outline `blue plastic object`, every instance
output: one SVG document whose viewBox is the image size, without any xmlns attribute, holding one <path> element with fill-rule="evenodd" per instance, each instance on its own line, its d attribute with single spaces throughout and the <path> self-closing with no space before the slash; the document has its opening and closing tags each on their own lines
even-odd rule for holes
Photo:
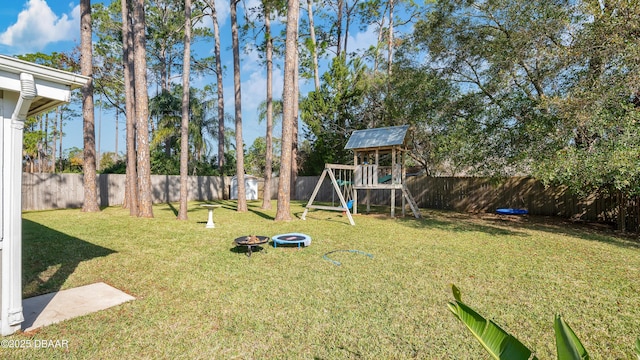
<svg viewBox="0 0 640 360">
<path fill-rule="evenodd" d="M 496 213 L 503 215 L 524 215 L 529 213 L 526 209 L 508 208 L 500 208 L 496 210 Z"/>
<path fill-rule="evenodd" d="M 296 244 L 299 248 L 301 245 L 308 246 L 311 244 L 311 237 L 305 234 L 297 233 L 288 233 L 286 234 L 281 234 L 273 236 L 272 238 L 274 249 L 279 244 L 289 244 L 287 245 Z"/>
<path fill-rule="evenodd" d="M 341 262 L 332 259 L 328 257 L 328 255 L 333 253 L 340 252 L 347 252 L 360 254 L 365 255 L 372 259 L 373 259 L 373 255 L 359 250 L 351 249 L 347 249 L 349 250 L 337 250 L 331 251 L 325 254 L 324 253 L 323 259 L 327 260 L 333 263 L 334 265 L 341 266 Z"/>
</svg>

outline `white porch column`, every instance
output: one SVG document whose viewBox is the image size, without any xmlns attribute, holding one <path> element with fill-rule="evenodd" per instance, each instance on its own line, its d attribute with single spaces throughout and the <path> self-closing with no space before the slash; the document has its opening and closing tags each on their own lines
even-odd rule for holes
<svg viewBox="0 0 640 360">
<path fill-rule="evenodd" d="M 10 120 L 3 116 L 2 147 L 2 240 L 0 244 L 1 256 L 0 319 L 0 335 L 9 335 L 19 330 L 24 319 L 22 305 L 22 239 L 21 196 L 22 166 L 22 152 L 24 123 L 32 101 L 36 95 L 35 81 L 33 75 L 26 73 L 20 73 L 20 80 L 21 90 L 17 99 Z M 11 100 L 6 93 L 3 102 L 6 111 L 11 104 Z"/>
<path fill-rule="evenodd" d="M 79 88 L 88 82 L 91 78 L 39 65 L 0 54 L 0 141 L 0 227 L 0 335 L 9 335 L 19 330 L 24 319 L 22 304 L 22 192 L 22 154 L 24 122 L 26 118 L 44 112 L 70 100 L 71 90 Z"/>
</svg>

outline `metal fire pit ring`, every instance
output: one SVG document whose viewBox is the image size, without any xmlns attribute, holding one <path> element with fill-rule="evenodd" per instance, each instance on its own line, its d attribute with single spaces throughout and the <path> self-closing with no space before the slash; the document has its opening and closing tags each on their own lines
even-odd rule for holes
<svg viewBox="0 0 640 360">
<path fill-rule="evenodd" d="M 268 243 L 270 237 L 266 236 L 248 235 L 239 237 L 234 240 L 234 244 L 238 247 L 243 247 L 241 246 L 247 247 L 247 252 L 246 254 L 249 258 L 252 254 L 254 247 Z M 258 239 L 255 241 L 251 241 L 253 236 Z"/>
</svg>

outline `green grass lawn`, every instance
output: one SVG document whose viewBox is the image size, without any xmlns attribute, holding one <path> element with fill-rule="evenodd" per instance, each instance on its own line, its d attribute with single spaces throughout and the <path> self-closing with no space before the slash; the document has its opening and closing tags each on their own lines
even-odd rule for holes
<svg viewBox="0 0 640 360">
<path fill-rule="evenodd" d="M 553 319 L 558 312 L 570 324 L 594 359 L 632 359 L 635 339 L 640 335 L 640 245 L 636 242 L 550 219 L 520 218 L 510 221 L 492 215 L 479 216 L 423 210 L 424 220 L 411 217 L 391 219 L 386 215 L 357 215 L 353 226 L 338 212 L 311 211 L 306 221 L 300 220 L 302 203 L 293 203 L 294 221 L 274 222 L 275 211 L 259 210 L 260 202 L 250 202 L 248 213 L 235 213 L 235 202 L 226 202 L 214 214 L 216 229 L 206 229 L 207 210 L 191 202 L 188 221 L 175 221 L 175 207 L 165 204 L 154 207 L 155 219 L 129 218 L 128 211 L 114 206 L 94 215 L 70 210 L 23 213 L 24 297 L 103 281 L 134 296 L 138 299 L 110 309 L 42 328 L 31 334 L 16 334 L 4 339 L 68 340 L 68 349 L 0 349 L 0 358 L 83 358 L 100 359 L 153 358 L 218 359 L 350 359 L 465 359 L 488 358 L 472 335 L 446 308 L 452 297 L 449 284 L 454 283 L 462 290 L 464 301 L 520 339 L 542 359 L 555 359 Z M 246 234 L 270 235 L 298 231 L 312 236 L 312 246 L 303 249 L 266 247 L 249 258 L 234 248 L 233 239 Z M 373 259 L 360 253 L 338 252 L 329 256 L 343 265 L 339 266 L 323 258 L 324 253 L 340 249 L 356 249 L 373 255 Z"/>
</svg>

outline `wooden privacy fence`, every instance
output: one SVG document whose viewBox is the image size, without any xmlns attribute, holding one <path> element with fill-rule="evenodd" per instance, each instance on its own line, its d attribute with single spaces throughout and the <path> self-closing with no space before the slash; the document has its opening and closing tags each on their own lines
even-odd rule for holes
<svg viewBox="0 0 640 360">
<path fill-rule="evenodd" d="M 22 210 L 38 210 L 68 208 L 78 208 L 82 207 L 84 195 L 82 174 L 75 174 L 23 173 L 22 200 Z M 231 182 L 231 177 L 220 177 L 188 176 L 189 200 L 196 200 L 207 201 L 228 198 L 228 189 Z M 115 174 L 99 174 L 97 178 L 98 186 L 98 198 L 101 206 L 122 205 L 124 200 L 125 180 L 125 175 Z M 180 191 L 180 176 L 151 175 L 153 203 L 178 202 Z"/>
<path fill-rule="evenodd" d="M 539 181 L 532 178 L 522 177 L 514 177 L 501 180 L 495 180 L 487 178 L 461 178 L 447 177 L 435 178 L 422 176 L 410 178 L 407 183 L 418 203 L 428 208 L 452 210 L 462 212 L 493 212 L 498 208 L 518 208 L 527 209 L 531 215 L 540 215 L 583 218 L 591 220 L 609 221 L 612 217 L 611 208 L 616 205 L 609 197 L 592 195 L 586 198 L 582 199 L 570 193 L 566 187 L 546 187 Z"/>
<path fill-rule="evenodd" d="M 406 182 L 419 207 L 424 208 L 450 210 L 462 212 L 492 212 L 501 207 L 525 208 L 533 215 L 557 216 L 588 221 L 621 222 L 617 197 L 606 193 L 596 194 L 581 198 L 570 193 L 566 187 L 546 187 L 535 179 L 524 177 L 514 177 L 498 181 L 487 178 L 414 176 L 408 178 Z M 23 173 L 22 199 L 23 210 L 38 210 L 64 208 L 81 208 L 83 200 L 83 174 L 65 174 Z M 222 177 L 189 176 L 189 201 L 213 201 L 228 198 L 231 177 Z M 125 175 L 111 174 L 98 174 L 98 191 L 101 206 L 122 205 L 124 197 Z M 179 201 L 179 176 L 152 175 L 153 199 L 155 203 Z M 624 222 L 628 230 L 637 231 L 640 214 L 640 200 L 634 199 L 625 200 Z M 320 176 L 297 177 L 294 199 L 305 201 L 309 199 Z M 339 203 L 329 180 L 325 180 L 316 197 L 316 201 Z M 390 190 L 371 190 L 371 204 L 390 205 Z M 272 183 L 272 199 L 277 197 L 278 178 L 273 178 Z M 366 192 L 362 190 L 357 194 L 361 203 L 365 201 Z M 259 195 L 262 200 L 262 183 L 259 183 Z M 397 194 L 396 204 L 401 204 L 400 194 Z"/>
<path fill-rule="evenodd" d="M 515 177 L 498 180 L 488 178 L 468 177 L 439 177 L 416 176 L 407 178 L 406 185 L 420 208 L 448 210 L 463 212 L 494 212 L 499 208 L 525 208 L 533 215 L 556 216 L 578 220 L 616 223 L 620 221 L 619 201 L 616 196 L 606 193 L 595 193 L 583 198 L 575 195 L 563 186 L 553 186 L 545 187 L 540 181 L 527 177 Z M 639 231 L 640 205 L 639 198 L 625 200 L 624 222 L 628 231 Z M 303 200 L 308 199 L 319 177 L 304 177 L 299 179 L 296 190 L 299 199 Z M 372 190 L 369 195 L 372 204 L 390 206 L 390 190 Z M 329 181 L 325 180 L 316 198 L 318 201 L 331 202 L 338 202 Z M 358 193 L 358 199 L 363 202 L 367 193 L 363 190 Z M 396 194 L 396 204 L 401 204 L 401 194 Z"/>
<path fill-rule="evenodd" d="M 620 229 L 637 232 L 640 230 L 640 199 L 636 197 L 627 199 L 614 192 L 601 191 L 592 193 L 587 196 L 577 196 L 565 186 L 545 186 L 538 180 L 528 177 L 515 177 L 499 180 L 484 178 L 456 178 L 452 177 L 434 178 L 424 176 L 411 178 L 407 185 L 422 208 L 448 209 L 463 212 L 493 212 L 498 208 L 506 207 L 527 209 L 533 215 L 555 216 L 577 220 L 618 224 Z"/>
</svg>

